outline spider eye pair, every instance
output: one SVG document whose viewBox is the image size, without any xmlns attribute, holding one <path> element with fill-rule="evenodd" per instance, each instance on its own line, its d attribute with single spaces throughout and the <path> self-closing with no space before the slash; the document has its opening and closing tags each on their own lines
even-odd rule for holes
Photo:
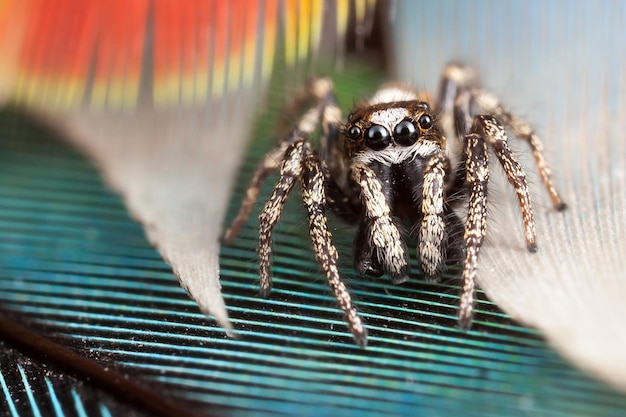
<svg viewBox="0 0 626 417">
<path fill-rule="evenodd" d="M 374 124 L 365 131 L 365 141 L 367 146 L 374 150 L 378 150 L 383 149 L 391 143 L 391 135 L 384 126 Z M 411 120 L 403 120 L 394 127 L 394 139 L 399 145 L 406 146 L 410 146 L 416 142 L 417 128 Z M 427 114 L 423 114 L 418 120 L 418 125 L 421 130 L 427 130 L 431 128 L 434 122 L 431 116 Z M 349 137 L 354 140 L 360 139 L 362 134 L 361 130 L 358 126 L 354 125 L 347 132 Z"/>
<path fill-rule="evenodd" d="M 366 129 L 364 139 L 367 146 L 374 150 L 378 150 L 383 149 L 391 143 L 391 137 L 386 128 L 380 125 L 375 124 Z M 348 131 L 347 133 L 350 138 L 354 140 L 359 140 L 362 136 L 362 129 L 354 124 Z"/>
</svg>

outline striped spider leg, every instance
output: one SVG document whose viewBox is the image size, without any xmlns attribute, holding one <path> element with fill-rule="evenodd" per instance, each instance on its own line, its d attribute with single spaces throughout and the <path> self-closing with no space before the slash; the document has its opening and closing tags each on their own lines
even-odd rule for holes
<svg viewBox="0 0 626 417">
<path fill-rule="evenodd" d="M 338 253 L 332 241 L 332 235 L 328 227 L 326 213 L 328 206 L 340 211 L 352 210 L 351 205 L 342 194 L 338 184 L 332 177 L 326 162 L 314 151 L 309 139 L 320 124 L 322 129 L 321 141 L 324 152 L 329 158 L 337 156 L 328 142 L 335 142 L 340 132 L 341 113 L 335 102 L 332 84 L 327 78 L 311 79 L 307 86 L 306 92 L 317 104 L 305 113 L 300 119 L 295 130 L 270 151 L 259 164 L 253 176 L 238 214 L 224 234 L 223 240 L 226 245 L 231 242 L 247 219 L 258 196 L 260 188 L 265 178 L 280 166 L 280 174 L 278 182 L 259 216 L 259 258 L 260 292 L 262 296 L 268 296 L 272 287 L 271 273 L 272 233 L 283 211 L 286 200 L 297 182 L 301 183 L 302 200 L 307 213 L 310 236 L 317 261 L 325 273 L 329 284 L 344 314 L 356 342 L 361 346 L 365 346 L 367 342 L 367 332 L 354 306 L 349 292 L 341 279 L 338 269 Z"/>
<path fill-rule="evenodd" d="M 544 185 L 556 210 L 562 211 L 568 208 L 553 184 L 550 171 L 543 154 L 543 145 L 531 126 L 524 120 L 505 109 L 493 95 L 481 89 L 473 87 L 473 71 L 467 67 L 454 64 L 446 68 L 441 84 L 440 103 L 443 112 L 448 112 L 452 109 L 456 134 L 462 138 L 462 168 L 459 173 L 464 172 L 469 195 L 467 217 L 464 238 L 466 251 L 462 275 L 462 288 L 459 310 L 459 324 L 462 329 L 469 329 L 472 322 L 474 306 L 474 293 L 478 262 L 478 254 L 487 232 L 487 193 L 489 177 L 488 148 L 494 152 L 511 186 L 515 189 L 521 211 L 526 245 L 529 252 L 533 253 L 537 252 L 536 233 L 531 201 L 525 172 L 508 145 L 508 138 L 505 127 L 509 128 L 516 136 L 529 144 Z M 472 115 L 472 106 L 478 107 L 478 115 Z"/>
</svg>

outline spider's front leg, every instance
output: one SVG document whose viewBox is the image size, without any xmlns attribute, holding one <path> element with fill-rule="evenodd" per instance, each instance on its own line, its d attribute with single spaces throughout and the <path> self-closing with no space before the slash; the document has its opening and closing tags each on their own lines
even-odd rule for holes
<svg viewBox="0 0 626 417">
<path fill-rule="evenodd" d="M 422 202 L 421 207 L 423 216 L 419 232 L 419 242 L 418 251 L 423 269 L 427 280 L 433 281 L 437 280 L 444 265 L 446 234 L 446 223 L 444 217 L 445 160 L 445 154 L 441 152 L 432 157 L 428 162 L 423 173 Z"/>
<path fill-rule="evenodd" d="M 408 253 L 406 244 L 391 213 L 391 186 L 389 181 L 384 183 L 380 180 L 390 176 L 385 170 L 391 167 L 382 165 L 372 167 L 377 169 L 379 175 L 370 167 L 362 163 L 354 163 L 350 169 L 351 179 L 360 187 L 362 203 L 365 209 L 366 220 L 361 224 L 357 240 L 357 244 L 361 243 L 365 245 L 357 248 L 357 268 L 362 270 L 366 268 L 368 263 L 372 263 L 373 268 L 381 267 L 390 274 L 394 283 L 398 284 L 408 280 Z"/>
<path fill-rule="evenodd" d="M 361 275 L 380 276 L 384 273 L 385 269 L 381 262 L 383 256 L 375 245 L 372 236 L 374 219 L 368 216 L 364 216 L 361 220 L 353 243 L 354 259 L 355 268 Z M 380 183 L 381 187 L 380 192 L 384 197 L 386 204 L 390 207 L 392 206 L 393 192 L 391 185 L 392 179 L 391 166 L 377 162 L 373 162 L 368 165 Z M 406 276 L 400 276 L 393 279 L 404 281 Z"/>
</svg>

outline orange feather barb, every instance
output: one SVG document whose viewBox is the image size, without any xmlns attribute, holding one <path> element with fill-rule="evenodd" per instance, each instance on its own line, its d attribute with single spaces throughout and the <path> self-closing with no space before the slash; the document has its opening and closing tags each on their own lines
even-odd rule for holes
<svg viewBox="0 0 626 417">
<path fill-rule="evenodd" d="M 284 40 L 284 58 L 287 66 L 294 66 L 316 55 L 324 27 L 335 31 L 336 38 L 342 39 L 346 31 L 351 5 L 357 21 L 365 19 L 366 11 L 371 12 L 376 4 L 370 0 L 327 0 L 323 2 L 312 0 L 234 0 L 229 2 L 197 0 L 174 2 L 166 0 L 110 0 L 105 2 L 93 0 L 0 0 L 0 102 L 10 99 L 17 100 L 20 104 L 52 106 L 63 108 L 86 104 L 96 108 L 134 108 L 140 95 L 148 92 L 155 106 L 201 103 L 269 78 L 280 39 Z M 324 22 L 334 18 L 334 23 L 324 26 Z M 342 52 L 340 40 L 335 48 Z"/>
</svg>

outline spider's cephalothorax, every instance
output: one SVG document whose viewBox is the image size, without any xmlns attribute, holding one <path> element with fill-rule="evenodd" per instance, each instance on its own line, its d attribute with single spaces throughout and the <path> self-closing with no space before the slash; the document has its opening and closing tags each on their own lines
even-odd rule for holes
<svg viewBox="0 0 626 417">
<path fill-rule="evenodd" d="M 526 246 L 530 252 L 536 252 L 535 227 L 525 173 L 509 148 L 505 127 L 529 144 L 545 186 L 556 209 L 562 210 L 566 207 L 552 183 L 540 141 L 529 124 L 505 109 L 493 95 L 472 86 L 473 72 L 469 68 L 455 64 L 447 67 L 443 74 L 437 107 L 432 105 L 413 89 L 397 84 L 384 85 L 371 99 L 356 106 L 345 125 L 341 121 L 341 113 L 335 102 L 331 81 L 325 78 L 313 79 L 308 83 L 302 98 L 313 98 L 316 104 L 303 114 L 294 130 L 275 147 L 259 164 L 238 214 L 224 235 L 224 242 L 230 243 L 249 215 L 263 181 L 269 173 L 280 167 L 280 178 L 260 216 L 259 259 L 261 295 L 268 295 L 271 289 L 271 271 L 272 231 L 282 212 L 288 195 L 297 182 L 301 182 L 303 202 L 308 214 L 310 236 L 318 263 L 323 269 L 357 343 L 365 347 L 367 333 L 337 269 L 338 256 L 326 219 L 327 207 L 359 227 L 353 244 L 355 265 L 359 273 L 377 275 L 388 273 L 396 284 L 407 281 L 409 272 L 408 251 L 402 226 L 404 222 L 417 230 L 417 256 L 427 279 L 436 280 L 447 263 L 460 259 L 463 266 L 459 316 L 460 328 L 468 329 L 472 321 L 478 253 L 486 233 L 487 191 L 489 178 L 488 149 L 492 150 L 516 192 L 524 226 Z M 452 209 L 463 202 L 468 207 L 465 226 Z M 320 150 L 315 150 L 309 140 L 317 126 L 321 126 Z"/>
</svg>

